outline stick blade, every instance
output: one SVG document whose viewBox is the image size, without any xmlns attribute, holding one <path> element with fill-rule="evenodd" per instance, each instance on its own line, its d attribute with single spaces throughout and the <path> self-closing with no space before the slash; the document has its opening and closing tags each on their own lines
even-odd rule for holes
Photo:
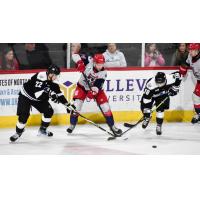
<svg viewBox="0 0 200 200">
<path fill-rule="evenodd" d="M 130 128 L 136 126 L 134 124 L 126 123 L 124 123 L 124 126 Z"/>
<path fill-rule="evenodd" d="M 108 141 L 115 140 L 117 138 L 113 136 L 107 138 Z"/>
</svg>

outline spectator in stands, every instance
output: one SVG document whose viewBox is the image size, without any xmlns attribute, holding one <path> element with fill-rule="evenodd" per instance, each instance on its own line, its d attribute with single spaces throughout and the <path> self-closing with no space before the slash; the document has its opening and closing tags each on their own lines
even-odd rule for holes
<svg viewBox="0 0 200 200">
<path fill-rule="evenodd" d="M 188 52 L 187 48 L 187 44 L 185 43 L 179 43 L 178 48 L 173 55 L 171 61 L 171 66 L 187 66 L 186 60 L 187 60 L 189 52 Z"/>
<path fill-rule="evenodd" d="M 157 48 L 156 44 L 154 43 L 149 43 L 146 45 L 145 60 L 144 65 L 147 66 L 161 66 L 165 65 L 165 60 L 162 55 Z"/>
<path fill-rule="evenodd" d="M 15 53 L 19 62 L 20 66 L 20 69 L 26 70 L 27 69 L 47 69 L 52 63 L 51 59 L 49 55 L 48 49 L 45 44 L 39 43 L 28 43 L 24 44 L 16 44 L 14 47 Z"/>
<path fill-rule="evenodd" d="M 86 66 L 91 60 L 91 55 L 90 57 L 89 53 L 84 53 L 81 48 L 81 43 L 72 43 L 71 46 L 71 55 L 76 54 L 77 54 L 81 57 L 80 58 L 84 63 Z M 77 66 L 75 61 L 72 59 L 71 58 L 70 64 L 70 68 L 75 68 Z"/>
<path fill-rule="evenodd" d="M 15 57 L 14 54 L 13 50 L 9 47 L 8 47 L 4 49 L 2 53 L 2 55 L 0 59 L 0 69 L 3 70 L 17 70 L 19 69 L 19 65 L 18 62 Z"/>
<path fill-rule="evenodd" d="M 105 62 L 104 66 L 107 67 L 126 67 L 127 65 L 127 64 L 124 54 L 118 50 L 116 44 L 114 43 L 109 43 L 107 47 L 107 49 L 103 54 L 105 58 Z"/>
<path fill-rule="evenodd" d="M 28 61 L 31 68 L 32 69 L 47 69 L 52 63 L 51 59 L 48 52 L 48 48 L 43 44 L 35 43 L 26 43 L 25 46 L 25 48 L 27 56 Z"/>
<path fill-rule="evenodd" d="M 71 55 L 76 54 L 77 53 L 78 55 L 81 49 L 81 44 L 79 43 L 71 43 Z M 70 64 L 70 68 L 75 68 L 76 67 L 76 63 L 71 59 Z"/>
<path fill-rule="evenodd" d="M 81 49 L 81 43 L 72 43 L 71 46 L 71 54 L 79 53 Z"/>
</svg>

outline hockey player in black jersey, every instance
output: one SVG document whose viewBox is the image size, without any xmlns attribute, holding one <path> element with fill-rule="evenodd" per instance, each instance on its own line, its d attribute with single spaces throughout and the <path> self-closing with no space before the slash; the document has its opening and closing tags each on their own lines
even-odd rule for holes
<svg viewBox="0 0 200 200">
<path fill-rule="evenodd" d="M 54 82 L 60 74 L 60 69 L 56 65 L 52 65 L 48 68 L 47 72 L 43 72 L 37 73 L 33 76 L 31 78 L 28 82 L 24 83 L 19 94 L 18 100 L 17 113 L 18 117 L 18 121 L 16 125 L 16 133 L 10 137 L 10 141 L 14 142 L 21 136 L 24 130 L 27 121 L 30 115 L 31 106 L 35 107 L 42 114 L 42 118 L 41 125 L 38 132 L 39 136 L 41 134 L 51 137 L 54 134 L 51 132 L 47 131 L 47 127 L 49 126 L 53 112 L 52 107 L 48 101 L 51 100 L 56 103 L 60 103 L 64 104 L 67 108 L 68 112 L 75 109 L 75 106 L 70 104 L 66 99 L 60 90 L 59 85 Z"/>
<path fill-rule="evenodd" d="M 158 72 L 155 77 L 151 78 L 147 81 L 141 101 L 141 109 L 143 113 L 144 117 L 144 120 L 142 124 L 142 128 L 146 128 L 148 125 L 150 121 L 151 115 L 151 110 L 154 104 L 157 106 L 165 99 L 166 99 L 156 110 L 156 120 L 157 124 L 156 131 L 157 135 L 161 135 L 162 133 L 162 127 L 164 116 L 164 111 L 168 109 L 169 109 L 170 101 L 170 96 L 175 96 L 179 92 L 179 88 L 181 81 L 181 77 L 178 71 L 170 74 L 166 74 L 162 72 Z M 168 97 L 167 99 L 165 98 Z"/>
</svg>

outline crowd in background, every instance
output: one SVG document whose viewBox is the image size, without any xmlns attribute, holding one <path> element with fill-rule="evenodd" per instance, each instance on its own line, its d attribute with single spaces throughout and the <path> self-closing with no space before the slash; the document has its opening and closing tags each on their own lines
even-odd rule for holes
<svg viewBox="0 0 200 200">
<path fill-rule="evenodd" d="M 144 61 L 141 60 L 142 48 L 142 43 L 108 43 L 110 44 L 102 43 L 70 43 L 70 54 L 73 54 L 74 51 L 83 52 L 88 55 L 92 57 L 96 53 L 102 53 L 105 58 L 105 67 L 133 67 L 142 66 L 142 64 L 147 67 L 158 66 L 174 66 L 187 65 L 186 61 L 188 54 L 187 43 L 145 43 Z M 68 65 L 67 58 L 67 52 L 68 48 L 66 43 L 17 43 L 13 44 L 9 43 L 0 43 L 0 70 L 15 70 L 38 69 L 45 69 L 53 63 L 60 67 L 71 68 L 76 67 L 72 61 Z"/>
</svg>

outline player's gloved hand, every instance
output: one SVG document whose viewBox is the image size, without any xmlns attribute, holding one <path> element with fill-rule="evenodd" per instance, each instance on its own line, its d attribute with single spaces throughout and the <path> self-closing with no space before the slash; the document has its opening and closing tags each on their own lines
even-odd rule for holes
<svg viewBox="0 0 200 200">
<path fill-rule="evenodd" d="M 178 91 L 176 89 L 175 91 L 173 87 L 171 87 L 170 89 L 169 87 L 168 94 L 169 96 L 173 96 L 177 95 Z"/>
<path fill-rule="evenodd" d="M 184 77 L 187 73 L 188 67 L 184 66 L 180 66 L 179 69 L 179 73 Z"/>
<path fill-rule="evenodd" d="M 67 112 L 68 113 L 70 113 L 76 110 L 76 106 L 73 104 L 68 103 L 66 104 L 65 104 Z"/>
<path fill-rule="evenodd" d="M 77 70 L 82 73 L 85 71 L 85 65 L 83 61 L 81 60 L 80 59 L 77 63 Z"/>
<path fill-rule="evenodd" d="M 194 74 L 195 78 L 200 79 L 200 72 L 194 72 Z"/>
<path fill-rule="evenodd" d="M 88 98 L 93 99 L 94 99 L 97 94 L 98 94 L 99 90 L 97 87 L 92 87 L 90 91 L 88 91 L 87 96 Z"/>
<path fill-rule="evenodd" d="M 51 90 L 50 91 L 50 87 L 45 87 L 44 89 L 44 93 L 50 94 Z"/>
<path fill-rule="evenodd" d="M 55 103 L 59 103 L 58 95 L 54 92 L 52 90 L 50 93 L 50 99 Z"/>
</svg>

